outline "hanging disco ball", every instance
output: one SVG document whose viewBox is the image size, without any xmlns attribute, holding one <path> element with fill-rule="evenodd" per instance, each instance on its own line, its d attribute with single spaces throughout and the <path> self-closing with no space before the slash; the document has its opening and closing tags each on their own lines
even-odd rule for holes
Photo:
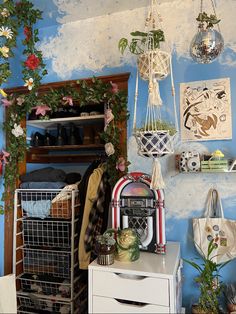
<svg viewBox="0 0 236 314">
<path fill-rule="evenodd" d="M 222 36 L 220 32 L 219 32 L 214 29 L 208 28 L 210 29 L 199 29 L 198 33 L 196 34 L 192 40 L 190 47 L 190 54 L 193 60 L 197 62 L 198 63 L 203 63 L 205 64 L 213 62 L 221 53 L 223 51 L 224 45 L 224 41 Z"/>
</svg>

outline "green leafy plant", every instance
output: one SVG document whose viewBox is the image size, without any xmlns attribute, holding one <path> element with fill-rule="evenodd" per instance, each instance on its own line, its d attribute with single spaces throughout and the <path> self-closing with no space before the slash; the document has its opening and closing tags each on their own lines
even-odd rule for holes
<svg viewBox="0 0 236 314">
<path fill-rule="evenodd" d="M 158 30 L 152 30 L 149 32 L 144 32 L 138 31 L 132 32 L 129 34 L 133 37 L 130 42 L 129 42 L 127 38 L 122 38 L 119 40 L 118 47 L 121 53 L 123 54 L 126 49 L 128 48 L 131 53 L 137 55 L 142 54 L 145 50 L 146 47 L 148 50 L 152 50 L 160 48 L 160 42 L 164 42 L 165 41 L 164 32 L 160 29 L 156 29 Z"/>
<path fill-rule="evenodd" d="M 199 23 L 199 28 L 203 28 L 205 27 L 206 29 L 214 27 L 214 25 L 218 24 L 220 21 L 221 20 L 217 19 L 216 15 L 211 14 L 211 15 L 207 16 L 209 15 L 205 12 L 201 12 L 203 13 L 199 13 L 198 17 L 196 19 Z"/>
<path fill-rule="evenodd" d="M 177 131 L 174 125 L 166 121 L 161 120 L 157 120 L 152 124 L 154 125 L 150 124 L 145 127 L 138 128 L 137 130 L 142 131 L 147 131 L 148 133 L 148 130 L 153 130 L 153 128 L 157 130 L 168 130 L 170 135 L 173 136 Z"/>
<path fill-rule="evenodd" d="M 214 314 L 219 313 L 219 299 L 222 293 L 223 289 L 223 285 L 220 279 L 220 271 L 228 262 L 217 264 L 213 261 L 214 257 L 210 257 L 216 248 L 215 245 L 214 240 L 209 242 L 207 254 L 205 256 L 202 252 L 201 258 L 195 258 L 195 261 L 192 260 L 182 259 L 187 263 L 191 265 L 196 271 L 197 269 L 198 274 L 195 279 L 195 282 L 199 285 L 200 293 L 197 306 L 197 310 L 199 313 Z"/>
</svg>

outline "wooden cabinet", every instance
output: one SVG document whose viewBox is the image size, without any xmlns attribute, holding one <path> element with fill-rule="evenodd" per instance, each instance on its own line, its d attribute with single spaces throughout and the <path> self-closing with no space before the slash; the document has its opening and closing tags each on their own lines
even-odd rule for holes
<svg viewBox="0 0 236 314">
<path fill-rule="evenodd" d="M 107 266 L 98 265 L 96 260 L 89 265 L 89 313 L 181 313 L 181 270 L 182 266 L 180 258 L 180 243 L 168 242 L 166 255 L 158 255 L 154 253 L 145 252 L 141 252 L 140 257 L 137 261 L 130 263 L 124 263 L 116 261 L 114 264 Z"/>
</svg>

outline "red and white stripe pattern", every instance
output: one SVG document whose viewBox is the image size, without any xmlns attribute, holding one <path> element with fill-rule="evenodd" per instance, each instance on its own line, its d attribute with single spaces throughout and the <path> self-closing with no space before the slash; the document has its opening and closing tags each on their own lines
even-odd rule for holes
<svg viewBox="0 0 236 314">
<path fill-rule="evenodd" d="M 120 202 L 121 192 L 126 185 L 133 182 L 137 181 L 145 183 L 150 186 L 151 181 L 151 177 L 145 173 L 139 172 L 132 172 L 120 178 L 113 189 L 112 196 L 112 228 L 117 229 L 121 226 L 120 219 Z M 166 250 L 165 222 L 164 196 L 164 190 L 153 190 L 155 196 L 156 202 L 156 253 L 165 254 Z"/>
</svg>

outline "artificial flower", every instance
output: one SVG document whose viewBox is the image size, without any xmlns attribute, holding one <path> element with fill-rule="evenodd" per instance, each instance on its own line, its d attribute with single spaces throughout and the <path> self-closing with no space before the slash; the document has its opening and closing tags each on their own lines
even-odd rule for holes
<svg viewBox="0 0 236 314">
<path fill-rule="evenodd" d="M 25 62 L 26 67 L 27 67 L 32 70 L 34 70 L 39 66 L 40 62 L 39 58 L 35 55 L 34 54 L 30 54 Z"/>
<path fill-rule="evenodd" d="M 29 41 L 32 36 L 32 32 L 30 27 L 26 26 L 24 28 L 24 34 L 26 38 L 26 41 Z"/>
<path fill-rule="evenodd" d="M 16 121 L 17 117 L 17 114 L 15 114 L 11 113 L 11 117 L 12 121 Z"/>
<path fill-rule="evenodd" d="M 119 158 L 116 164 L 116 169 L 122 171 L 120 172 L 124 172 L 126 168 L 126 159 L 125 161 L 124 157 L 119 157 Z"/>
<path fill-rule="evenodd" d="M 105 110 L 105 123 L 108 124 L 114 119 L 114 116 L 112 112 L 112 109 L 109 108 Z"/>
<path fill-rule="evenodd" d="M 4 150 L 3 149 L 0 155 L 1 160 L 0 158 L 0 160 L 3 161 L 4 164 L 7 164 L 8 162 L 7 158 L 10 156 L 10 153 L 9 153 Z"/>
<path fill-rule="evenodd" d="M 114 94 L 118 92 L 119 90 L 118 85 L 117 84 L 112 82 L 111 80 L 110 83 L 112 87 L 112 93 L 114 93 Z"/>
<path fill-rule="evenodd" d="M 12 129 L 11 133 L 16 137 L 22 136 L 24 134 L 24 130 L 23 129 L 19 124 L 18 126 L 15 122 L 14 127 L 14 129 Z"/>
<path fill-rule="evenodd" d="M 0 88 L 0 93 L 3 97 L 7 97 L 7 92 L 6 94 L 4 90 Z"/>
<path fill-rule="evenodd" d="M 11 29 L 7 27 L 2 26 L 0 29 L 0 36 L 5 36 L 8 40 L 9 38 L 12 39 L 13 35 L 13 33 Z"/>
<path fill-rule="evenodd" d="M 17 99 L 16 97 L 17 105 L 21 106 L 24 102 L 26 100 L 22 97 L 18 97 Z"/>
<path fill-rule="evenodd" d="M 73 101 L 72 97 L 68 96 L 64 96 L 63 99 L 65 102 L 64 104 L 67 105 L 65 104 L 70 104 L 68 105 L 73 106 Z"/>
<path fill-rule="evenodd" d="M 31 79 L 25 80 L 25 82 L 24 86 L 27 86 L 28 88 L 28 90 L 32 90 L 32 89 L 34 85 L 33 81 L 34 83 L 33 78 L 29 78 Z"/>
<path fill-rule="evenodd" d="M 104 121 L 105 119 L 104 123 L 105 122 L 104 130 L 106 133 L 107 128 L 109 124 L 114 118 L 114 116 L 111 109 L 109 108 L 108 107 L 105 111 L 105 116 Z"/>
<path fill-rule="evenodd" d="M 1 13 L 2 16 L 4 17 L 8 17 L 10 14 L 8 10 L 9 9 L 4 8 Z"/>
<path fill-rule="evenodd" d="M 4 107 L 8 107 L 12 105 L 13 103 L 13 101 L 11 100 L 9 100 L 5 98 L 1 100 L 2 104 Z"/>
<path fill-rule="evenodd" d="M 9 57 L 8 52 L 9 54 L 9 48 L 6 46 L 2 46 L 4 47 L 0 47 L 0 51 L 3 56 L 3 57 L 8 58 Z"/>
<path fill-rule="evenodd" d="M 115 152 L 115 150 L 113 144 L 110 142 L 109 142 L 105 144 L 105 151 L 108 157 L 109 156 L 110 156 L 114 154 Z"/>
<path fill-rule="evenodd" d="M 36 113 L 34 114 L 39 115 L 45 116 L 48 110 L 49 111 L 52 109 L 46 105 L 39 105 L 37 106 L 32 108 L 32 109 L 36 109 Z"/>
</svg>

